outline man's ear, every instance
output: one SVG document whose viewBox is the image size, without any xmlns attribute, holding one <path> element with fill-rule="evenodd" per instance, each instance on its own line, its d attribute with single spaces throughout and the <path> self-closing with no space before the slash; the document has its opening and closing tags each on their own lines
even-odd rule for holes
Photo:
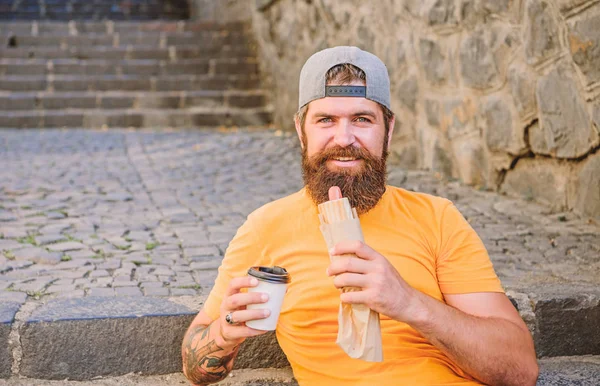
<svg viewBox="0 0 600 386">
<path fill-rule="evenodd" d="M 388 152 L 389 152 L 391 144 L 392 135 L 394 130 L 396 116 L 394 115 L 389 121 L 389 126 L 388 137 L 387 148 Z"/>
<path fill-rule="evenodd" d="M 302 129 L 301 124 L 297 115 L 295 115 L 294 120 L 296 130 L 300 141 L 301 147 L 303 150 L 304 148 L 304 144 L 302 136 Z"/>
</svg>

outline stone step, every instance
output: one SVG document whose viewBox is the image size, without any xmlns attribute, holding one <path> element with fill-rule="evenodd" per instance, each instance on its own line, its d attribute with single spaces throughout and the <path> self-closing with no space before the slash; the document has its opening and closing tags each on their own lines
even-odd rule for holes
<svg viewBox="0 0 600 386">
<path fill-rule="evenodd" d="M 49 34 L 45 33 L 37 35 L 8 31 L 0 34 L 0 42 L 5 42 L 6 46 L 11 48 L 22 47 L 77 47 L 98 46 L 116 47 L 129 45 L 138 46 L 154 46 L 165 47 L 175 45 L 201 45 L 206 46 L 219 45 L 230 45 L 243 44 L 247 39 L 247 35 L 239 31 L 199 31 L 195 32 L 185 31 L 164 32 L 156 31 L 131 33 L 127 32 L 99 33 L 64 34 Z"/>
<path fill-rule="evenodd" d="M 567 385 L 590 386 L 597 386 L 598 379 L 600 379 L 600 356 L 577 356 L 571 357 L 548 358 L 539 360 L 540 372 L 536 386 L 563 386 Z M 222 386 L 298 386 L 290 367 L 278 368 L 238 369 L 233 370 L 228 377 L 215 385 Z M 181 372 L 162 375 L 148 375 L 128 374 L 123 376 L 105 377 L 88 381 L 64 381 L 59 384 L 65 386 L 96 386 L 117 385 L 140 386 L 152 385 L 179 386 L 190 383 Z M 23 386 L 33 383 L 35 379 L 29 379 L 21 377 L 8 378 L 2 385 L 7 386 Z"/>
<path fill-rule="evenodd" d="M 145 1 L 137 0 L 133 2 L 111 1 L 58 1 L 38 1 L 24 0 L 22 1 L 0 2 L 0 20 L 31 19 L 63 20 L 80 19 L 105 19 L 128 20 L 181 19 L 189 19 L 189 5 L 185 0 L 175 1 Z"/>
<path fill-rule="evenodd" d="M 164 12 L 159 9 L 151 9 L 145 15 L 132 13 L 126 14 L 115 12 L 107 12 L 99 10 L 94 12 L 78 12 L 68 13 L 60 9 L 47 9 L 43 13 L 35 10 L 29 11 L 4 12 L 0 13 L 0 21 L 31 20 L 54 20 L 59 21 L 82 20 L 135 20 L 143 21 L 166 20 L 181 20 L 189 18 L 189 12 L 185 11 Z"/>
<path fill-rule="evenodd" d="M 164 47 L 158 47 L 153 45 L 119 46 L 115 47 L 107 46 L 53 47 L 30 47 L 0 48 L 0 58 L 33 59 L 31 58 L 54 59 L 72 58 L 77 59 L 109 59 L 113 60 L 134 59 L 174 60 L 183 59 L 212 58 L 235 58 L 255 56 L 255 48 L 250 44 L 218 45 L 211 44 L 206 46 L 198 45 L 172 45 Z"/>
<path fill-rule="evenodd" d="M 14 93 L 0 94 L 0 111 L 37 110 L 80 109 L 119 109 L 142 108 L 174 108 L 207 107 L 256 108 L 266 105 L 266 93 L 261 90 L 240 91 L 236 90 L 226 91 L 207 91 L 155 92 L 150 93 L 146 92 L 64 92 Z"/>
<path fill-rule="evenodd" d="M 220 74 L 214 75 L 206 74 L 204 75 L 181 75 L 139 76 L 133 75 L 113 76 L 109 75 L 99 76 L 73 76 L 69 75 L 43 76 L 5 76 L 0 79 L 0 91 L 13 91 L 17 92 L 28 91 L 106 91 L 110 90 L 135 91 L 188 91 L 200 90 L 255 89 L 260 88 L 259 75 L 224 75 Z"/>
<path fill-rule="evenodd" d="M 575 282 L 556 283 L 554 278 L 547 278 L 539 277 L 534 280 L 524 278 L 518 283 L 503 282 L 508 295 L 513 303 L 517 308 L 532 333 L 538 356 L 543 357 L 586 355 L 600 355 L 600 288 L 597 283 Z"/>
<path fill-rule="evenodd" d="M 37 306 L 12 302 L 0 302 L 0 358 L 0 377 L 9 378 L 11 374 L 12 353 L 8 341 L 11 328 L 20 348 L 19 375 L 35 379 L 53 379 L 88 380 L 98 377 L 112 377 L 135 372 L 144 375 L 176 373 L 181 371 L 180 349 L 183 336 L 203 299 L 195 299 L 194 303 L 172 299 L 144 297 L 88 297 L 67 299 L 51 299 Z M 593 355 L 581 354 L 569 357 L 540 358 L 540 375 L 537 385 L 595 385 L 600 376 L 600 357 L 598 352 Z M 235 363 L 235 369 L 258 368 L 287 368 L 289 364 L 278 345 L 274 333 L 268 333 L 259 337 L 248 339 L 243 344 Z M 574 336 L 583 336 L 596 330 L 564 330 Z M 538 314 L 538 318 L 561 317 L 560 312 L 555 314 L 551 312 L 546 315 Z M 16 327 L 14 319 L 18 311 L 22 308 Z M 590 325 L 599 319 L 589 319 L 586 324 Z M 597 339 L 598 335 L 589 335 L 588 339 Z M 564 304 L 563 312 L 568 311 L 568 304 Z M 73 355 L 82 352 L 87 355 Z"/>
<path fill-rule="evenodd" d="M 120 33 L 127 34 L 161 32 L 209 32 L 213 31 L 222 32 L 248 32 L 251 28 L 248 23 L 234 22 L 226 23 L 208 22 L 186 21 L 151 21 L 143 22 L 112 21 L 71 21 L 67 22 L 37 21 L 27 22 L 21 21 L 0 23 L 0 33 L 28 34 L 39 35 L 48 34 L 52 35 L 57 34 L 71 35 L 85 33 Z"/>
<path fill-rule="evenodd" d="M 191 384 L 182 373 L 178 372 L 169 374 L 159 375 L 147 375 L 129 374 L 121 376 L 111 377 L 100 377 L 96 379 L 88 381 L 59 381 L 48 384 L 38 379 L 30 378 L 26 378 L 22 376 L 10 378 L 0 384 L 3 386 L 28 386 L 32 385 L 51 386 L 119 386 L 123 385 L 130 386 L 146 386 L 150 385 L 171 386 L 183 386 Z M 230 375 L 220 382 L 213 384 L 216 386 L 298 386 L 293 376 L 292 370 L 288 367 L 282 368 L 240 369 L 233 370 Z"/>
<path fill-rule="evenodd" d="M 272 115 L 269 108 L 237 108 L 215 107 L 203 108 L 195 107 L 184 109 L 151 109 L 147 108 L 106 110 L 102 109 L 75 109 L 9 112 L 0 112 L 0 128 L 129 128 L 200 127 L 240 126 L 266 126 L 272 122 Z"/>
<path fill-rule="evenodd" d="M 89 60 L 65 59 L 53 59 L 49 60 L 39 59 L 0 59 L 0 76 L 31 76 L 54 75 L 141 75 L 149 76 L 164 75 L 181 75 L 188 74 L 192 75 L 209 74 L 238 74 L 243 75 L 258 74 L 258 62 L 256 58 L 248 57 L 244 58 L 186 59 L 172 61 L 166 60 L 118 60 L 93 59 Z"/>
<path fill-rule="evenodd" d="M 540 372 L 537 383 L 538 386 L 561 386 L 565 385 L 596 386 L 600 383 L 600 356 L 572 356 L 570 357 L 564 357 L 546 358 L 539 360 Z"/>
</svg>

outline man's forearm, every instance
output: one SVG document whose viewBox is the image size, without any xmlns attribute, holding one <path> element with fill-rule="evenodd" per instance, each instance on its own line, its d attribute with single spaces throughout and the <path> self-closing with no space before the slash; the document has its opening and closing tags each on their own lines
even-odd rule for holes
<svg viewBox="0 0 600 386">
<path fill-rule="evenodd" d="M 226 344 L 221 338 L 217 319 L 208 326 L 196 326 L 189 329 L 186 334 L 183 341 L 182 348 L 183 371 L 186 377 L 195 385 L 206 385 L 217 382 L 225 378 L 231 370 L 233 366 L 233 360 L 239 349 L 239 345 L 233 346 Z"/>
<path fill-rule="evenodd" d="M 529 333 L 510 321 L 498 318 L 484 318 L 470 315 L 436 300 L 430 296 L 424 295 L 420 296 L 424 311 L 417 319 L 408 323 L 470 375 L 482 382 L 488 384 L 517 385 L 534 384 L 537 373 L 531 370 L 537 368 L 537 363 L 532 363 L 535 359 L 535 351 Z"/>
</svg>

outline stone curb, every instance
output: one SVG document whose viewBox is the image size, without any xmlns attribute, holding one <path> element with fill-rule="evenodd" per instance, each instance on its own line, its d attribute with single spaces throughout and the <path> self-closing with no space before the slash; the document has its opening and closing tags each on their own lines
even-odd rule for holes
<svg viewBox="0 0 600 386">
<path fill-rule="evenodd" d="M 166 374 L 181 371 L 181 345 L 184 334 L 197 312 L 185 306 L 162 298 L 140 297 L 108 298 L 104 297 L 88 297 L 76 299 L 52 299 L 36 309 L 21 322 L 18 331 L 22 356 L 14 368 L 18 375 L 39 379 L 56 379 L 87 380 L 100 376 L 117 376 L 135 372 L 143 375 Z M 289 365 L 272 332 L 245 344 L 236 363 L 236 368 L 284 367 Z M 19 308 L 19 303 L 0 303 L 0 347 L 8 347 L 8 337 L 13 319 Z M 11 376 L 12 353 L 7 349 L 0 352 L 0 377 L 6 378 Z"/>
<path fill-rule="evenodd" d="M 38 307 L 21 321 L 18 328 L 21 356 L 15 366 L 8 342 L 11 326 L 20 307 L 19 303 L 10 302 L 0 303 L 0 347 L 5 347 L 0 353 L 0 379 L 18 375 L 38 379 L 58 379 L 87 380 L 101 376 L 118 376 L 130 373 L 149 375 L 175 373 L 181 371 L 180 348 L 184 333 L 198 311 L 164 298 L 138 297 L 121 298 L 87 297 L 76 299 L 54 299 Z M 598 317 L 600 296 L 589 292 L 550 298 L 545 294 L 528 295 L 509 291 L 509 295 L 532 330 L 538 354 L 542 356 L 600 354 Z M 277 343 L 274 333 L 245 341 L 234 368 L 280 368 L 290 366 Z M 580 371 L 578 366 L 573 370 L 582 379 L 587 379 L 598 371 L 596 361 L 591 365 L 586 363 Z M 557 374 L 548 374 L 542 381 L 557 379 Z M 542 358 L 545 363 L 554 358 Z M 578 335 L 569 333 L 578 330 Z"/>
<path fill-rule="evenodd" d="M 520 313 L 532 333 L 538 357 L 572 356 L 577 355 L 600 355 L 600 288 L 592 286 L 571 285 L 555 285 L 543 287 L 539 286 L 534 293 L 507 291 L 507 294 Z"/>
<path fill-rule="evenodd" d="M 0 378 L 5 378 L 11 376 L 12 354 L 9 345 L 9 337 L 11 330 L 11 325 L 13 322 L 15 316 L 20 307 L 20 303 L 12 302 L 0 302 Z"/>
</svg>

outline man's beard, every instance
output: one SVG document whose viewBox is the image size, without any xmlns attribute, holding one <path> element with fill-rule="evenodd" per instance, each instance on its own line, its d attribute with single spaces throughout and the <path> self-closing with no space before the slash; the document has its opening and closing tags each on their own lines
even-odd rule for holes
<svg viewBox="0 0 600 386">
<path fill-rule="evenodd" d="M 351 206 L 356 209 L 359 215 L 367 212 L 376 206 L 386 190 L 386 166 L 387 152 L 385 144 L 382 156 L 378 158 L 369 153 L 366 149 L 349 146 L 344 148 L 337 146 L 308 157 L 305 144 L 302 153 L 302 169 L 304 182 L 311 197 L 317 205 L 329 200 L 329 187 L 338 186 L 341 190 L 342 196 L 348 198 Z M 335 170 L 330 170 L 325 162 L 340 157 L 348 157 L 363 160 L 357 169 L 339 167 Z"/>
</svg>

